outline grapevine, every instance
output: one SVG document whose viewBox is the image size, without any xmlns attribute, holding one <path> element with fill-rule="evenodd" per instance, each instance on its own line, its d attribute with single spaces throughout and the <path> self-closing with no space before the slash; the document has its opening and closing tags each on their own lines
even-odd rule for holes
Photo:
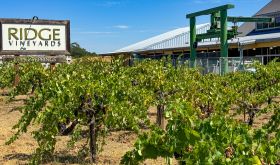
<svg viewBox="0 0 280 165">
<path fill-rule="evenodd" d="M 31 161 L 35 164 L 39 164 L 51 158 L 54 153 L 57 136 L 70 136 L 69 146 L 73 146 L 78 141 L 83 138 L 82 132 L 86 131 L 86 144 L 80 149 L 91 152 L 89 155 L 93 163 L 98 161 L 98 152 L 105 143 L 104 139 L 111 130 L 132 130 L 139 136 L 134 149 L 126 153 L 122 159 L 121 164 L 139 164 L 147 159 L 166 158 L 168 164 L 172 158 L 186 164 L 276 164 L 279 160 L 280 155 L 279 128 L 280 115 L 279 111 L 280 107 L 277 101 L 280 91 L 280 68 L 278 63 L 274 61 L 266 66 L 255 63 L 256 72 L 241 72 L 231 73 L 221 76 L 213 74 L 201 75 L 198 70 L 188 68 L 185 63 L 174 67 L 168 58 L 157 61 L 153 60 L 145 60 L 126 67 L 124 59 L 117 58 L 110 62 L 105 62 L 88 58 L 81 58 L 70 64 L 60 64 L 53 70 L 43 68 L 40 64 L 19 64 L 19 70 L 20 80 L 18 85 L 13 87 L 12 83 L 16 73 L 12 64 L 4 64 L 0 69 L 0 88 L 9 88 L 12 99 L 19 94 L 29 95 L 22 109 L 22 117 L 14 127 L 17 131 L 6 144 L 14 142 L 22 134 L 27 132 L 29 127 L 33 125 L 39 125 L 39 129 L 31 133 L 40 146 L 36 150 Z M 158 124 L 151 123 L 148 110 L 151 106 L 156 106 L 158 110 Z M 261 126 L 256 127 L 256 118 L 264 114 L 270 114 L 270 120 Z M 238 119 L 242 115 L 242 120 Z"/>
</svg>

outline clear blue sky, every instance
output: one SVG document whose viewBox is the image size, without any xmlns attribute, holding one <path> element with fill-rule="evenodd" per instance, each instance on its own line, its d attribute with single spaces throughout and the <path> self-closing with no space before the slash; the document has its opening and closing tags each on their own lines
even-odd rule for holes
<svg viewBox="0 0 280 165">
<path fill-rule="evenodd" d="M 229 3 L 235 4 L 236 8 L 231 10 L 229 15 L 234 16 L 250 16 L 257 12 L 257 11 L 271 0 L 0 0 L 1 4 L 0 17 L 5 18 L 31 18 L 37 16 L 42 19 L 67 19 L 71 21 L 71 42 L 77 42 L 83 47 L 90 51 L 100 53 L 109 52 L 148 38 L 179 27 L 188 26 L 188 21 L 185 17 L 185 14 Z M 197 22 L 202 23 L 209 22 L 209 17 L 201 17 Z"/>
</svg>

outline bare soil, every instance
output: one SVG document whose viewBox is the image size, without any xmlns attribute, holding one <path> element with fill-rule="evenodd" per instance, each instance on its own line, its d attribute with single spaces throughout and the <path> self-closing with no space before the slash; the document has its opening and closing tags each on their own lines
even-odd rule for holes
<svg viewBox="0 0 280 165">
<path fill-rule="evenodd" d="M 31 131 L 37 130 L 38 126 L 32 126 L 27 130 L 30 132 L 23 134 L 20 138 L 10 145 L 5 145 L 5 142 L 17 131 L 12 129 L 12 128 L 17 122 L 21 118 L 21 113 L 16 109 L 23 105 L 26 98 L 26 96 L 18 96 L 15 101 L 8 103 L 6 102 L 7 96 L 0 96 L 0 164 L 7 165 L 20 164 L 27 164 L 37 146 L 36 141 L 32 137 Z M 122 156 L 128 151 L 133 149 L 133 145 L 137 139 L 137 135 L 131 132 L 127 131 L 118 131 L 114 132 L 111 132 L 109 136 L 105 140 L 105 145 L 102 150 L 98 155 L 98 164 L 110 165 L 119 164 Z M 53 164 L 90 164 L 89 158 L 81 160 L 77 155 L 81 145 L 85 144 L 85 141 L 80 142 L 72 149 L 67 148 L 67 143 L 70 137 L 64 136 L 58 137 L 58 141 L 53 161 L 45 163 L 50 165 Z M 264 114 L 257 117 L 254 123 L 253 127 L 257 128 L 270 120 L 271 114 Z M 165 163 L 164 158 L 160 158 L 156 160 L 147 160 L 142 164 L 151 165 L 164 165 Z M 149 108 L 149 115 L 152 122 L 156 122 L 156 107 Z M 236 119 L 242 122 L 244 122 L 243 116 L 239 115 Z M 174 164 L 177 162 L 173 160 Z"/>
<path fill-rule="evenodd" d="M 20 164 L 27 164 L 37 146 L 38 146 L 36 142 L 32 137 L 31 132 L 37 129 L 39 127 L 33 126 L 29 128 L 27 133 L 23 134 L 20 138 L 10 145 L 5 145 L 5 142 L 17 131 L 12 129 L 12 128 L 17 122 L 21 118 L 21 114 L 16 108 L 23 105 L 26 98 L 26 96 L 21 96 L 17 97 L 15 101 L 8 103 L 6 101 L 8 97 L 0 96 L 0 164 L 7 165 Z M 131 132 L 127 131 L 119 131 L 115 132 L 111 132 L 109 136 L 105 140 L 106 144 L 103 149 L 98 155 L 98 164 L 113 164 L 119 164 L 122 156 L 128 151 L 133 149 L 133 145 L 137 139 L 137 135 Z M 45 164 L 90 164 L 89 158 L 86 158 L 86 160 L 81 160 L 77 155 L 79 148 L 85 141 L 79 143 L 72 149 L 67 148 L 67 142 L 70 138 L 66 136 L 59 136 L 54 157 L 54 161 L 48 162 Z M 160 158 L 156 160 L 147 160 L 142 164 L 153 165 L 158 165 L 165 164 L 164 159 Z M 152 112 L 152 117 L 155 113 L 157 112 Z M 153 111 L 154 109 L 150 109 Z"/>
</svg>

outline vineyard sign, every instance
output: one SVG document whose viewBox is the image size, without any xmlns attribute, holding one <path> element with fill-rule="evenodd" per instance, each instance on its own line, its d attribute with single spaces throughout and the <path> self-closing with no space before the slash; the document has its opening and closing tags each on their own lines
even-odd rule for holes
<svg viewBox="0 0 280 165">
<path fill-rule="evenodd" d="M 3 55 L 65 55 L 69 54 L 70 50 L 70 21 L 45 20 L 23 19 L 0 19 L 0 54 Z"/>
</svg>

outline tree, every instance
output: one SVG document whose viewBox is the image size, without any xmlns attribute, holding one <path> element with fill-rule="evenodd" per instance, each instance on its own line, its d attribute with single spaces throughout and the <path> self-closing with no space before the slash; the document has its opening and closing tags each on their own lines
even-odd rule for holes
<svg viewBox="0 0 280 165">
<path fill-rule="evenodd" d="M 75 43 L 71 43 L 71 56 L 74 57 L 79 57 L 92 55 L 96 55 L 96 53 L 87 51 L 86 49 L 81 47 L 77 42 L 73 42 Z"/>
</svg>

